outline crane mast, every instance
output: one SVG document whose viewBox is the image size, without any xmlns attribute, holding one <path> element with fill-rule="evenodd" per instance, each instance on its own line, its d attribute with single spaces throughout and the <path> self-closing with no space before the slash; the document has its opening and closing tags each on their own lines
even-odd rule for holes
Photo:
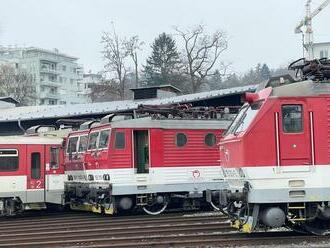
<svg viewBox="0 0 330 248">
<path fill-rule="evenodd" d="M 322 3 L 319 7 L 312 12 L 311 11 L 311 0 L 307 0 L 305 7 L 306 11 L 305 17 L 298 24 L 295 29 L 295 33 L 302 33 L 303 35 L 303 44 L 304 48 L 307 52 L 307 58 L 310 60 L 314 59 L 313 48 L 313 34 L 312 23 L 312 19 L 326 7 L 330 2 L 330 0 L 327 0 Z M 305 27 L 305 33 L 301 30 L 304 25 Z"/>
</svg>

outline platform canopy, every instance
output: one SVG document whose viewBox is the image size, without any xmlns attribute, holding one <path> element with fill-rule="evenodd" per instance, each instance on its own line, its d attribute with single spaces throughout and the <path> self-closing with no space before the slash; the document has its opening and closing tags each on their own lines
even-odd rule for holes
<svg viewBox="0 0 330 248">
<path fill-rule="evenodd" d="M 131 100 L 94 103 L 67 105 L 53 105 L 27 106 L 3 109 L 0 109 L 0 135 L 16 133 L 20 131 L 18 124 L 18 121 L 24 129 L 35 125 L 42 124 L 53 125 L 58 119 L 67 118 L 71 118 L 75 119 L 84 118 L 99 118 L 111 113 L 122 112 L 128 112 L 132 111 L 142 104 L 145 105 L 157 105 L 180 104 L 190 103 L 194 106 L 234 106 L 241 105 L 241 95 L 248 91 L 256 91 L 256 85 L 248 85 L 250 86 L 245 86 L 219 90 L 183 95 L 160 99 Z"/>
</svg>

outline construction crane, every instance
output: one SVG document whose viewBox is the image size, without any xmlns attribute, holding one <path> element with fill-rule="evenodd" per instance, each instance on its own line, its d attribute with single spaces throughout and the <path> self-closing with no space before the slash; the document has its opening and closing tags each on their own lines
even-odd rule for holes
<svg viewBox="0 0 330 248">
<path fill-rule="evenodd" d="M 306 9 L 306 14 L 304 18 L 298 24 L 295 29 L 295 33 L 302 33 L 303 37 L 303 44 L 304 48 L 307 52 L 307 58 L 310 60 L 314 59 L 313 48 L 313 36 L 312 23 L 312 19 L 326 7 L 330 2 L 330 0 L 327 0 L 322 3 L 319 7 L 312 12 L 311 11 L 311 0 L 307 0 L 305 7 Z M 305 26 L 305 32 L 301 31 L 303 26 Z"/>
</svg>

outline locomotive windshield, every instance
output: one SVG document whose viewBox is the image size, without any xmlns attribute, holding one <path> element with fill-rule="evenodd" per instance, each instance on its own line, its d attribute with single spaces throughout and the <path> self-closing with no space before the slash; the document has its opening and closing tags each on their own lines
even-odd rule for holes
<svg viewBox="0 0 330 248">
<path fill-rule="evenodd" d="M 259 101 L 251 104 L 245 103 L 231 125 L 227 131 L 225 135 L 230 134 L 234 134 L 245 131 L 252 121 L 260 108 L 261 108 L 263 101 Z"/>
</svg>

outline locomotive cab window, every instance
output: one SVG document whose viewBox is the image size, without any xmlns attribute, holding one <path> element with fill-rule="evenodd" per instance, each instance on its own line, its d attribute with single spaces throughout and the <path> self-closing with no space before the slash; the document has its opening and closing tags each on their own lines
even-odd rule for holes
<svg viewBox="0 0 330 248">
<path fill-rule="evenodd" d="M 67 148 L 67 153 L 73 153 L 77 152 L 77 148 L 78 138 L 80 137 L 73 137 L 69 138 L 69 140 Z"/>
<path fill-rule="evenodd" d="M 211 133 L 210 133 L 206 134 L 206 135 L 204 139 L 205 145 L 209 147 L 213 147 L 216 143 L 216 138 L 215 134 Z"/>
<path fill-rule="evenodd" d="M 182 147 L 186 145 L 187 141 L 187 136 L 183 133 L 177 133 L 176 136 L 176 142 L 175 142 L 177 147 Z"/>
<path fill-rule="evenodd" d="M 97 142 L 99 134 L 99 132 L 95 132 L 93 134 L 92 132 L 89 136 L 88 149 L 89 150 L 97 149 Z"/>
<path fill-rule="evenodd" d="M 99 148 L 104 149 L 102 148 L 107 148 L 108 146 L 109 137 L 110 133 L 110 130 L 102 130 L 100 133 L 99 144 Z"/>
<path fill-rule="evenodd" d="M 3 172 L 10 171 L 14 171 L 18 170 L 19 166 L 19 161 L 18 150 L 14 149 L 0 149 L 0 171 Z"/>
<path fill-rule="evenodd" d="M 303 110 L 302 105 L 294 104 L 292 105 L 282 105 L 282 118 L 283 132 L 288 133 L 298 133 L 303 131 Z"/>
<path fill-rule="evenodd" d="M 125 133 L 123 132 L 116 132 L 115 137 L 115 148 L 118 149 L 124 149 L 125 147 Z"/>
<path fill-rule="evenodd" d="M 88 140 L 88 136 L 86 135 L 82 136 L 80 136 L 78 148 L 78 152 L 81 153 L 86 151 L 87 149 Z"/>
</svg>

